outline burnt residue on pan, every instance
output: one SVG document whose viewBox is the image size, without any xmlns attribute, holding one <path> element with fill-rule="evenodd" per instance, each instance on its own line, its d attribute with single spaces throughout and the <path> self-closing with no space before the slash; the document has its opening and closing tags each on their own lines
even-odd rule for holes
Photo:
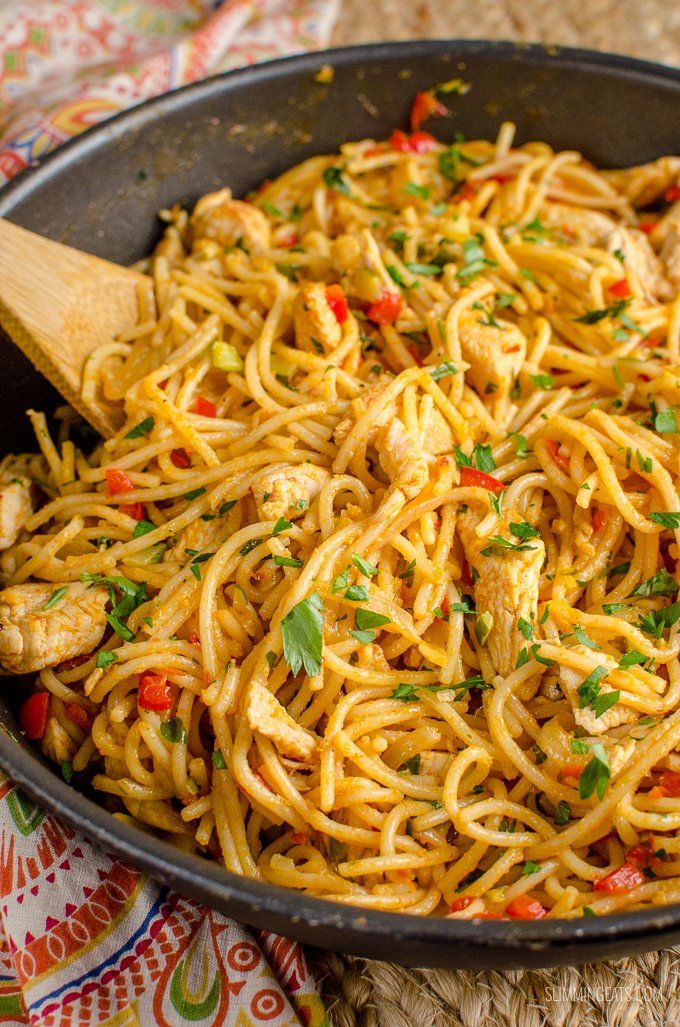
<svg viewBox="0 0 680 1027">
<path fill-rule="evenodd" d="M 0 191 L 0 214 L 36 231 L 121 263 L 129 263 L 149 252 L 158 235 L 157 210 L 177 202 L 186 204 L 226 183 L 239 195 L 308 156 L 333 150 L 349 138 L 386 137 L 394 127 L 405 126 L 413 94 L 453 75 L 463 77 L 472 88 L 453 102 L 451 115 L 437 121 L 437 135 L 450 140 L 458 130 L 470 137 L 493 137 L 503 119 L 515 120 L 521 141 L 539 137 L 559 148 L 579 149 L 599 166 L 637 163 L 680 150 L 680 73 L 627 58 L 551 47 L 472 41 L 429 41 L 366 46 L 289 58 L 211 79 L 145 103 L 84 134 Z M 234 876 L 212 862 L 180 852 L 162 840 L 113 819 L 100 805 L 74 791 L 18 736 L 11 703 L 20 693 L 17 682 L 0 692 L 0 763 L 38 802 L 104 847 L 178 890 L 239 919 L 319 946 L 419 966 L 483 967 L 542 966 L 615 957 L 664 946 L 680 940 L 680 908 L 675 906 L 579 921 L 495 922 L 428 919 L 350 908 Z M 0 433 L 6 451 L 31 445 L 25 408 L 54 409 L 59 397 L 16 348 L 2 338 Z M 335 69 L 331 81 L 319 82 L 315 76 L 325 64 Z"/>
</svg>

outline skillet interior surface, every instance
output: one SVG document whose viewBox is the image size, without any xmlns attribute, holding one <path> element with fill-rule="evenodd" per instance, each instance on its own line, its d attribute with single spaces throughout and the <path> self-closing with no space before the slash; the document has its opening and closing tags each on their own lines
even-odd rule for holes
<svg viewBox="0 0 680 1027">
<path fill-rule="evenodd" d="M 125 264 L 147 254 L 160 234 L 155 211 L 176 202 L 192 204 L 200 195 L 227 184 L 237 196 L 311 155 L 336 149 L 344 140 L 387 136 L 395 126 L 404 126 L 414 92 L 458 76 L 472 85 L 467 95 L 452 97 L 451 114 L 432 126 L 442 140 L 451 140 L 457 130 L 469 137 L 493 138 L 504 119 L 517 122 L 519 142 L 540 138 L 559 149 L 576 148 L 600 167 L 633 164 L 680 151 L 680 72 L 613 55 L 514 44 L 461 41 L 432 41 L 358 47 L 294 57 L 214 78 L 141 105 L 74 140 L 0 192 L 0 215 L 45 235 Z M 162 883 L 252 925 L 264 927 L 322 947 L 413 965 L 463 967 L 538 966 L 581 962 L 659 948 L 680 939 L 680 906 L 574 921 L 521 922 L 447 921 L 353 909 L 240 878 L 201 858 L 182 854 L 168 844 L 115 820 L 93 800 L 73 791 L 18 734 L 12 710 L 23 691 L 21 682 L 6 680 L 0 700 L 0 763 L 34 799 L 111 852 L 149 872 Z M 2 394 L 0 425 L 3 452 L 35 446 L 25 414 L 27 406 L 52 410 L 60 398 L 15 347 L 0 334 Z M 313 77 L 323 63 L 335 68 L 333 82 L 323 85 Z"/>
</svg>

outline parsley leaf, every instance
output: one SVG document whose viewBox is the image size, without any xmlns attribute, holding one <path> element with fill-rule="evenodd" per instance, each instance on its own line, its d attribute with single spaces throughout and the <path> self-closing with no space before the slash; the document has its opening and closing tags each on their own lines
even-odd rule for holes
<svg viewBox="0 0 680 1027">
<path fill-rule="evenodd" d="M 369 598 L 368 590 L 362 585 L 353 585 L 348 587 L 344 595 L 345 598 L 353 602 L 367 601 Z"/>
<path fill-rule="evenodd" d="M 292 527 L 292 522 L 287 521 L 284 517 L 280 516 L 272 530 L 272 536 L 277 536 L 282 532 Z"/>
<path fill-rule="evenodd" d="M 43 606 L 41 610 L 48 610 L 61 600 L 68 590 L 68 584 L 54 590 Z"/>
<path fill-rule="evenodd" d="M 579 643 L 586 646 L 591 649 L 599 650 L 600 646 L 592 639 L 586 633 L 577 623 L 574 627 L 574 635 Z"/>
<path fill-rule="evenodd" d="M 601 743 L 595 743 L 592 748 L 592 759 L 581 773 L 579 777 L 579 794 L 581 799 L 588 799 L 596 790 L 599 800 L 603 799 L 611 773 L 606 753 Z"/>
<path fill-rule="evenodd" d="M 284 657 L 294 674 L 298 673 L 303 665 L 308 676 L 320 674 L 323 640 L 323 620 L 324 608 L 319 592 L 313 592 L 309 597 L 295 605 L 283 619 L 281 623 Z"/>
<path fill-rule="evenodd" d="M 537 375 L 530 375 L 530 379 L 535 386 L 543 390 L 549 390 L 553 388 L 555 384 L 555 377 L 549 374 L 541 374 Z"/>
<path fill-rule="evenodd" d="M 127 433 L 125 437 L 127 439 L 135 439 L 146 435 L 154 428 L 155 420 L 153 416 L 149 416 L 140 422 Z"/>
<path fill-rule="evenodd" d="M 666 528 L 675 529 L 680 528 L 680 512 L 653 512 L 648 515 L 651 520 Z"/>
<path fill-rule="evenodd" d="M 336 191 L 347 197 L 351 197 L 351 190 L 344 176 L 342 167 L 332 166 L 326 169 L 323 173 L 323 180 L 327 187 Z"/>
<path fill-rule="evenodd" d="M 355 623 L 358 630 L 365 630 L 385 625 L 391 623 L 390 618 L 386 616 L 365 608 L 357 608 L 355 612 Z"/>
<path fill-rule="evenodd" d="M 105 669 L 118 659 L 117 653 L 105 650 L 100 650 L 97 655 L 96 662 L 97 669 Z"/>
<path fill-rule="evenodd" d="M 167 741 L 174 743 L 185 743 L 187 739 L 187 733 L 182 720 L 178 717 L 174 717 L 169 720 L 162 723 L 160 727 L 161 736 Z"/>
<path fill-rule="evenodd" d="M 353 554 L 352 561 L 362 574 L 369 577 L 375 576 L 378 572 L 378 568 L 370 563 L 358 554 Z"/>
<path fill-rule="evenodd" d="M 644 597 L 656 595 L 665 596 L 672 596 L 676 594 L 680 587 L 672 576 L 663 568 L 650 578 L 640 584 L 629 594 L 628 598 L 633 597 L 640 596 Z"/>
</svg>

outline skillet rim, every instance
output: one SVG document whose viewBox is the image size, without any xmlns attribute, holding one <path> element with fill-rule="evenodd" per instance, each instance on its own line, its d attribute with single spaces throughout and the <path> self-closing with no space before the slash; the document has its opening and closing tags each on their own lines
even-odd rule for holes
<svg viewBox="0 0 680 1027">
<path fill-rule="evenodd" d="M 152 878 L 247 923 L 267 928 L 269 917 L 285 918 L 293 936 L 323 947 L 323 929 L 342 933 L 343 951 L 413 963 L 418 961 L 409 954 L 420 947 L 427 952 L 426 965 L 450 965 L 453 952 L 462 946 L 472 953 L 457 964 L 482 967 L 498 958 L 502 965 L 551 965 L 605 957 L 625 951 L 640 950 L 671 941 L 680 931 L 680 902 L 656 908 L 576 920 L 520 921 L 472 921 L 414 917 L 404 914 L 354 908 L 232 874 L 215 863 L 182 852 L 139 829 L 116 820 L 103 807 L 65 783 L 4 723 L 4 711 L 0 711 L 0 764 L 17 784 L 46 810 L 67 822 L 101 847 L 148 873 Z M 0 190 L 0 216 L 11 214 L 13 208 L 50 183 L 51 177 L 148 122 L 156 111 L 168 113 L 225 92 L 238 91 L 253 83 L 283 79 L 292 74 L 318 70 L 320 65 L 347 66 L 414 59 L 454 52 L 459 59 L 481 56 L 523 60 L 548 67 L 589 68 L 596 66 L 614 73 L 615 78 L 632 83 L 641 78 L 663 83 L 680 94 L 680 69 L 617 54 L 585 49 L 503 41 L 438 39 L 367 44 L 298 54 L 209 77 L 126 109 L 57 148 L 36 166 L 26 169 Z M 403 953 L 391 947 L 400 942 L 406 947 Z"/>
</svg>

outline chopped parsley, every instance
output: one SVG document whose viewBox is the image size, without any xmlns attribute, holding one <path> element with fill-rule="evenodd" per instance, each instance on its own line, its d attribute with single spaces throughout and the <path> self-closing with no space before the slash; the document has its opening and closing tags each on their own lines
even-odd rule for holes
<svg viewBox="0 0 680 1027">
<path fill-rule="evenodd" d="M 314 591 L 309 597 L 296 604 L 283 619 L 281 623 L 284 657 L 294 674 L 298 673 L 303 665 L 309 677 L 320 674 L 323 639 L 323 620 L 324 608 L 320 595 Z"/>
<path fill-rule="evenodd" d="M 155 420 L 153 416 L 149 416 L 141 421 L 128 432 L 125 437 L 127 439 L 136 439 L 146 435 L 154 428 Z"/>
</svg>

